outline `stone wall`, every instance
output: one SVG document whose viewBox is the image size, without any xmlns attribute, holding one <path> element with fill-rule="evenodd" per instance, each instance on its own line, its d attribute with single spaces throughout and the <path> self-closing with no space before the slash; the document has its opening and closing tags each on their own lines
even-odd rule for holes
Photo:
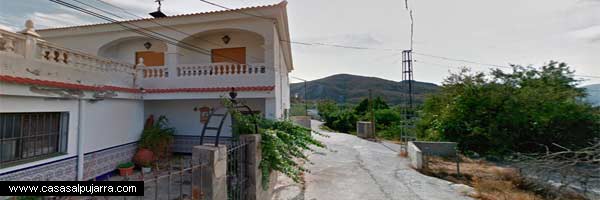
<svg viewBox="0 0 600 200">
<path fill-rule="evenodd" d="M 413 168 L 420 169 L 427 165 L 426 161 L 426 157 L 432 155 L 446 157 L 456 157 L 456 149 L 457 143 L 453 142 L 428 142 L 412 141 L 408 143 L 407 150 L 411 165 Z"/>
<path fill-rule="evenodd" d="M 453 142 L 431 142 L 413 141 L 415 142 L 411 142 L 418 147 L 421 151 L 428 155 L 433 155 L 445 157 L 448 156 L 455 156 L 456 154 L 456 149 L 457 143 Z"/>
<path fill-rule="evenodd" d="M 227 177 L 226 173 L 227 167 L 227 148 L 224 144 L 217 147 L 211 145 L 204 145 L 200 146 L 194 146 L 192 156 L 193 162 L 206 164 L 207 165 L 194 173 L 193 179 L 201 181 L 201 187 L 196 189 L 204 192 L 206 200 L 221 199 L 227 198 Z M 239 140 L 243 143 L 247 143 L 247 160 L 246 171 L 248 174 L 246 185 L 247 195 L 247 200 L 266 200 L 271 199 L 277 177 L 276 173 L 270 174 L 270 185 L 264 189 L 262 182 L 262 172 L 259 168 L 261 158 L 260 135 L 253 134 L 251 135 L 241 135 Z"/>
<path fill-rule="evenodd" d="M 137 143 L 131 143 L 108 149 L 86 154 L 84 157 L 84 180 L 88 180 L 93 179 L 98 176 L 111 172 L 115 170 L 119 164 L 131 161 L 137 150 Z"/>
<path fill-rule="evenodd" d="M 408 142 L 407 148 L 408 152 L 408 156 L 410 159 L 410 163 L 413 168 L 417 169 L 421 169 L 423 166 L 423 154 L 421 150 L 412 142 Z"/>
<path fill-rule="evenodd" d="M 357 131 L 357 135 L 362 138 L 372 138 L 373 136 L 373 131 L 372 127 L 371 122 L 365 121 L 357 121 L 356 124 Z"/>
<path fill-rule="evenodd" d="M 77 180 L 77 156 L 67 158 L 63 159 L 30 167 L 2 174 L 0 174 L 0 181 L 72 181 Z M 136 151 L 137 145 L 136 143 L 131 143 L 85 154 L 84 159 L 84 180 L 89 180 L 115 170 L 118 164 L 125 162 L 131 161 L 132 158 Z"/>
<path fill-rule="evenodd" d="M 35 166 L 16 171 L 4 173 L 5 174 L 0 175 L 0 181 L 76 181 L 77 172 L 77 157 L 71 157 L 65 159 L 45 164 Z"/>
<path fill-rule="evenodd" d="M 292 121 L 293 122 L 297 124 L 310 129 L 311 127 L 311 120 L 310 116 L 293 116 L 291 117 L 290 117 Z"/>
</svg>

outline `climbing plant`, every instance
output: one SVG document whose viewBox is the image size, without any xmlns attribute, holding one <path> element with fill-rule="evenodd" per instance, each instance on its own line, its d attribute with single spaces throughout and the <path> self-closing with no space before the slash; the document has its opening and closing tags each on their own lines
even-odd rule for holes
<svg viewBox="0 0 600 200">
<path fill-rule="evenodd" d="M 263 118 L 257 115 L 244 115 L 234 108 L 234 104 L 229 99 L 223 99 L 223 104 L 227 106 L 234 120 L 233 127 L 234 134 L 252 134 L 255 130 L 255 125 L 258 125 L 258 131 L 261 136 L 261 151 L 262 159 L 259 165 L 262 175 L 263 189 L 266 189 L 269 183 L 269 176 L 274 170 L 282 173 L 289 177 L 294 181 L 298 183 L 302 182 L 301 173 L 309 171 L 301 165 L 302 161 L 310 162 L 305 152 L 311 152 L 318 148 L 327 148 L 324 144 L 313 137 L 313 133 L 323 135 L 308 128 L 306 128 L 295 124 L 288 120 L 277 121 Z"/>
</svg>

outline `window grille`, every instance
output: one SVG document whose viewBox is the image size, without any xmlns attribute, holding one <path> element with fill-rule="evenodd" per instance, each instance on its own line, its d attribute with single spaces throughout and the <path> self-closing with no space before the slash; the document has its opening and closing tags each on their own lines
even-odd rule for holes
<svg viewBox="0 0 600 200">
<path fill-rule="evenodd" d="M 67 112 L 39 112 L 37 113 L 0 113 L 0 168 L 26 162 L 40 159 L 66 152 L 66 143 L 69 117 Z"/>
</svg>

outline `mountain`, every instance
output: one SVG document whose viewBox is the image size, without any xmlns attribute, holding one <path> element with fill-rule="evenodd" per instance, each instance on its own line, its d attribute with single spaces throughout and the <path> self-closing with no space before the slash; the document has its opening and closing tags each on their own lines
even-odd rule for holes
<svg viewBox="0 0 600 200">
<path fill-rule="evenodd" d="M 307 82 L 307 100 L 334 100 L 341 103 L 346 102 L 353 103 L 357 103 L 363 99 L 368 97 L 369 93 L 368 90 L 373 88 L 373 97 L 382 96 L 389 104 L 398 104 L 403 101 L 402 96 L 408 94 L 408 89 L 404 87 L 402 82 L 398 82 L 374 77 L 369 77 L 347 74 L 338 74 L 327 77 Z M 439 90 L 439 86 L 432 83 L 413 81 L 413 87 L 414 101 L 417 103 L 422 103 L 426 95 L 433 93 Z M 304 82 L 291 84 L 290 93 L 293 99 L 296 95 L 303 100 L 304 97 Z"/>
<path fill-rule="evenodd" d="M 582 87 L 585 88 L 588 95 L 585 100 L 596 106 L 600 106 L 600 84 L 592 84 L 594 85 L 589 85 Z"/>
</svg>

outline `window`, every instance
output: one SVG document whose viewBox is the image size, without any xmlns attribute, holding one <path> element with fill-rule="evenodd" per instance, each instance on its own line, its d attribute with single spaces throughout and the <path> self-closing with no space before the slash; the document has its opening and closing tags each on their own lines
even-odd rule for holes
<svg viewBox="0 0 600 200">
<path fill-rule="evenodd" d="M 220 63 L 222 62 L 229 63 L 246 64 L 246 48 L 244 47 L 239 47 L 237 48 L 212 49 L 211 52 L 211 59 L 213 63 Z"/>
<path fill-rule="evenodd" d="M 147 66 L 164 66 L 164 61 L 165 61 L 164 57 L 164 53 L 162 52 L 145 51 L 141 51 L 135 53 L 136 58 L 135 63 L 138 64 L 139 60 L 139 58 L 143 58 L 144 65 Z"/>
<path fill-rule="evenodd" d="M 66 142 L 68 126 L 68 113 L 60 112 L 41 112 L 39 113 L 0 113 L 0 168 L 55 155 L 66 152 Z"/>
</svg>

